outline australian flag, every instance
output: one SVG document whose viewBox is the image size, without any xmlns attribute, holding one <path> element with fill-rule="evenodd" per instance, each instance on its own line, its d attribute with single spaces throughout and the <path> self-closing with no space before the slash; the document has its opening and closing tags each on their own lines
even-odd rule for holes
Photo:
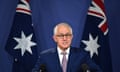
<svg viewBox="0 0 120 72">
<path fill-rule="evenodd" d="M 90 57 L 94 60 L 92 61 L 96 61 L 94 62 L 99 65 L 103 72 L 112 72 L 112 68 L 111 57 L 110 53 L 109 40 L 109 35 L 108 37 L 109 29 L 107 23 L 107 19 L 105 13 L 104 2 L 101 0 L 92 0 L 92 3 L 90 5 L 87 16 L 86 23 L 84 27 L 83 38 L 82 36 L 81 47 L 84 48 L 90 55 Z"/>
<path fill-rule="evenodd" d="M 35 63 L 37 59 L 37 45 L 34 30 L 33 32 L 33 28 L 34 24 L 32 23 L 31 12 L 29 4 L 29 0 L 20 0 L 20 1 L 17 6 L 15 15 L 13 23 L 11 29 L 10 33 L 8 37 L 7 43 L 6 44 L 6 48 L 5 48 L 8 53 L 13 57 L 13 61 L 12 72 L 31 72 L 32 68 L 33 68 Z"/>
</svg>

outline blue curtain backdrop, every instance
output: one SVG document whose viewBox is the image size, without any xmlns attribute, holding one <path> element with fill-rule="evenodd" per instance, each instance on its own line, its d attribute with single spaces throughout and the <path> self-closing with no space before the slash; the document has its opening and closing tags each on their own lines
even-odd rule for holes
<svg viewBox="0 0 120 72">
<path fill-rule="evenodd" d="M 120 72 L 120 55 L 119 57 L 120 53 L 120 46 L 119 48 L 120 42 L 119 43 L 120 39 L 120 17 L 119 19 L 120 15 L 120 7 L 119 9 L 120 4 L 120 0 L 105 0 L 105 6 L 107 10 L 107 14 L 109 27 L 110 33 L 110 44 L 112 57 L 113 65 L 113 71 L 116 72 Z"/>
<path fill-rule="evenodd" d="M 53 32 L 53 28 L 57 23 L 62 22 L 67 22 L 73 27 L 74 33 L 73 31 L 74 35 L 74 38 L 72 43 L 72 47 L 73 46 L 79 47 L 80 45 L 80 41 L 83 28 L 85 20 L 85 19 L 87 12 L 89 6 L 90 0 L 68 0 L 70 1 L 64 0 L 34 0 L 36 1 L 31 1 L 32 12 L 33 16 L 33 21 L 35 24 L 35 30 L 37 31 L 35 31 L 38 37 L 39 44 L 40 50 L 43 50 L 49 48 L 54 48 L 55 46 L 55 44 L 52 38 Z M 47 45 L 44 45 L 45 44 Z"/>
<path fill-rule="evenodd" d="M 1 0 L 0 3 L 0 34 L 1 32 L 0 37 L 0 72 L 11 72 L 12 66 L 12 58 L 5 50 L 5 45 L 7 38 L 8 34 L 10 31 L 9 32 L 12 22 L 13 18 L 15 11 L 15 10 L 18 0 Z"/>
<path fill-rule="evenodd" d="M 55 47 L 55 45 L 52 39 L 52 30 L 55 25 L 56 24 L 62 21 L 65 21 L 70 23 L 74 30 L 74 39 L 72 43 L 72 47 L 73 46 L 79 47 L 81 36 L 83 30 L 85 18 L 87 13 L 88 6 L 90 2 L 90 0 L 69 0 L 69 2 L 66 0 L 57 0 L 59 1 L 53 0 L 31 0 L 31 5 L 33 16 L 33 22 L 35 25 L 35 31 L 37 36 L 37 40 L 39 41 L 38 47 L 39 45 L 39 51 L 49 48 L 51 48 Z M 4 49 L 7 38 L 10 31 L 9 31 L 11 27 L 12 24 L 16 6 L 17 6 L 18 0 L 1 0 L 0 5 L 0 43 L 0 72 L 11 72 L 12 62 L 13 61 L 12 58 Z M 108 22 L 110 30 L 110 44 L 112 59 L 113 68 L 113 72 L 120 72 L 120 51 L 119 45 L 120 37 L 120 26 L 119 22 L 120 18 L 120 7 L 120 1 L 118 0 L 105 0 L 106 14 L 108 18 Z M 49 36 L 45 38 L 44 37 L 44 36 Z M 77 30 L 78 28 L 79 30 L 79 31 Z M 79 9 L 81 10 L 76 10 Z M 45 27 L 47 28 L 42 28 Z M 44 31 L 46 32 L 43 32 Z M 53 42 L 50 42 L 51 41 Z"/>
</svg>

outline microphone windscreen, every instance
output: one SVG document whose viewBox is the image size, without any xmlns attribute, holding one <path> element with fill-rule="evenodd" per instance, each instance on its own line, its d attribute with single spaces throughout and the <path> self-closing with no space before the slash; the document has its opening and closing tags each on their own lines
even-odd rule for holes
<svg viewBox="0 0 120 72">
<path fill-rule="evenodd" d="M 40 72 L 46 72 L 46 66 L 43 64 L 41 64 L 40 68 Z"/>
<path fill-rule="evenodd" d="M 89 68 L 87 64 L 82 64 L 81 67 L 83 71 L 83 72 L 87 72 L 88 69 L 89 71 Z"/>
</svg>

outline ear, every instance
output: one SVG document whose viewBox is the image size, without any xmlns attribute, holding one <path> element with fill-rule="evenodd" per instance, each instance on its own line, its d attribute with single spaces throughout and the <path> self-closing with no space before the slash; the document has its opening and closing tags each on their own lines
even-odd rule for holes
<svg viewBox="0 0 120 72">
<path fill-rule="evenodd" d="M 56 43 L 57 41 L 57 39 L 55 35 L 53 35 L 53 39 Z"/>
<path fill-rule="evenodd" d="M 71 38 L 73 39 L 73 34 Z"/>
</svg>

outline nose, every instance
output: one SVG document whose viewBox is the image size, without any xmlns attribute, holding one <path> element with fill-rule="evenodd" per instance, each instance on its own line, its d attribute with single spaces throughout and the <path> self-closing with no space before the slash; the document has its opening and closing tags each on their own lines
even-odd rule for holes
<svg viewBox="0 0 120 72">
<path fill-rule="evenodd" d="M 66 40 L 67 38 L 67 36 L 63 36 L 63 40 Z"/>
</svg>

